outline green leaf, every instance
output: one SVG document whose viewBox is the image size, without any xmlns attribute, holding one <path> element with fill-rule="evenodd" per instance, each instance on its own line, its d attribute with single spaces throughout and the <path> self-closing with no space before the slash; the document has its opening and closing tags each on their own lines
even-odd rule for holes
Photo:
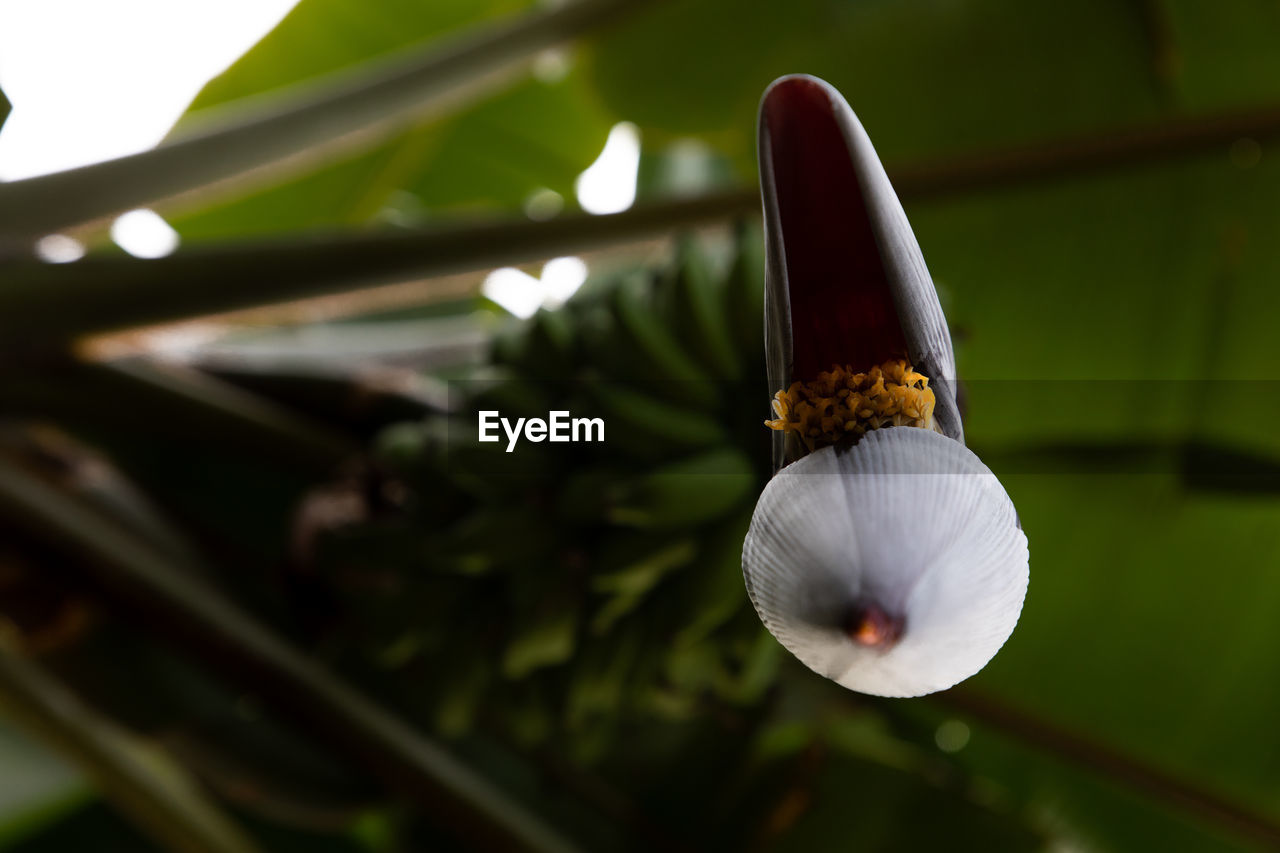
<svg viewBox="0 0 1280 853">
<path fill-rule="evenodd" d="M 520 679 L 539 668 L 563 663 L 570 659 L 575 649 L 581 603 L 578 597 L 566 593 L 537 603 L 526 618 L 520 620 L 513 631 L 514 635 L 506 649 L 502 664 L 503 673 L 507 678 Z"/>
<path fill-rule="evenodd" d="M 37 831 L 40 827 L 59 820 L 66 812 L 75 808 L 91 796 L 84 781 L 75 770 L 52 753 L 25 738 L 16 729 L 0 724 L 0 848 Z"/>
<path fill-rule="evenodd" d="M 6 183 L 0 187 L 0 232 L 11 238 L 30 238 L 251 172 L 261 181 L 266 167 L 288 160 L 294 170 L 336 151 L 363 150 L 389 133 L 419 120 L 462 92 L 470 95 L 523 69 L 537 53 L 587 32 L 638 0 L 582 0 L 553 10 L 528 15 L 482 32 L 368 64 L 311 87 L 302 86 L 266 101 L 246 105 L 179 133 L 154 150 L 64 172 Z"/>
<path fill-rule="evenodd" d="M 670 573 L 687 565 L 696 555 L 696 544 L 690 539 L 662 540 L 647 534 L 618 532 L 603 544 L 597 558 L 599 570 L 592 578 L 591 585 L 594 591 L 612 596 L 596 612 L 591 624 L 592 633 L 599 635 L 606 634 L 618 620 L 638 607 L 658 584 Z"/>
<path fill-rule="evenodd" d="M 1033 581 L 1019 625 L 1009 643 L 972 684 L 1033 715 L 1069 725 L 1120 751 L 1274 819 L 1280 817 L 1270 756 L 1280 742 L 1280 734 L 1264 720 L 1280 697 L 1280 668 L 1272 652 L 1280 638 L 1272 613 L 1280 598 L 1280 581 L 1259 556 L 1280 547 L 1280 506 L 1275 502 L 1186 495 L 1171 476 L 1091 476 L 1059 474 L 1006 477 L 1033 551 Z M 1229 717 L 1231 726 L 1214 724 Z"/>
<path fill-rule="evenodd" d="M 1163 0 L 1151 5 L 1150 15 L 1155 18 L 1156 57 L 1166 65 L 1168 75 L 1176 85 L 1180 102 L 1192 108 L 1224 104 L 1250 105 L 1280 99 L 1280 86 L 1274 74 L 1275 56 L 1270 47 L 1280 35 L 1280 14 L 1275 6 L 1262 0 L 1246 0 L 1216 9 L 1186 0 Z"/>
<path fill-rule="evenodd" d="M 204 86 L 189 108 L 189 115 L 179 126 L 206 110 L 252 96 L 283 89 L 316 77 L 360 65 L 365 62 L 431 41 L 453 37 L 470 27 L 493 23 L 501 18 L 529 11 L 533 5 L 529 0 L 441 0 L 426 5 L 408 0 L 300 0 L 283 20 L 232 65 Z"/>
<path fill-rule="evenodd" d="M 1280 308 L 1273 282 L 1280 269 L 1280 259 L 1265 248 L 1276 213 L 1267 188 L 1280 176 L 1280 163 L 1271 158 L 1244 170 L 1233 164 L 1225 147 L 1186 160 L 997 193 L 916 202 L 908 209 L 944 299 L 957 345 L 958 370 L 970 393 L 965 434 L 975 447 L 1019 446 L 1039 440 L 1075 441 L 1124 440 L 1144 445 L 1193 437 L 1259 451 L 1277 451 L 1276 434 L 1265 425 L 1280 412 L 1280 397 L 1259 391 L 1258 381 L 1273 378 L 1280 367 L 1265 327 Z M 1250 417 L 1228 416 L 1224 402 L 1249 398 Z"/>
<path fill-rule="evenodd" d="M 495 97 L 464 107 L 450 118 L 421 125 L 356 158 L 334 164 L 316 173 L 231 202 L 176 216 L 173 223 L 187 240 L 203 240 L 250 234 L 278 233 L 299 228 L 341 224 L 417 225 L 438 220 L 442 214 L 460 209 L 516 209 L 536 191 L 550 189 L 572 203 L 574 180 L 602 150 L 611 121 L 596 103 L 580 74 L 557 80 L 525 79 Z"/>
<path fill-rule="evenodd" d="M 678 649 L 698 643 L 738 613 L 748 606 L 742 571 L 742 546 L 751 518 L 751 512 L 744 512 L 703 536 L 701 549 L 695 570 L 686 572 L 677 580 L 672 596 L 691 608 L 691 616 L 674 637 L 672 647 Z"/>
<path fill-rule="evenodd" d="M 516 208 L 536 190 L 549 189 L 571 199 L 573 179 L 599 154 L 611 123 L 580 75 L 558 76 L 543 73 L 490 98 L 465 104 L 455 115 L 412 128 L 354 160 L 334 164 L 321 171 L 250 196 L 176 218 L 174 224 L 186 239 L 208 239 L 250 233 L 273 233 L 301 227 L 365 222 L 418 223 L 437 217 L 440 211 L 461 207 Z M 386 0 L 374 5 L 343 0 L 304 0 L 276 29 L 230 69 L 210 83 L 192 105 L 194 122 L 204 109 L 300 82 L 425 38 L 445 38 L 460 27 L 478 24 L 529 7 L 523 0 L 429 3 Z M 572 53 L 566 53 L 553 62 L 573 63 Z"/>
<path fill-rule="evenodd" d="M 754 174 L 754 117 L 760 94 L 771 80 L 786 73 L 809 72 L 825 78 L 844 93 L 870 131 L 881 155 L 890 162 L 1025 141 L 1157 114 L 1159 105 L 1144 59 L 1142 25 L 1135 7 L 1098 0 L 1037 10 L 1005 0 L 958 4 L 924 0 L 901 3 L 849 3 L 838 0 L 801 0 L 783 5 L 710 2 L 656 6 L 629 24 L 593 41 L 590 70 L 607 104 L 620 116 L 639 124 L 646 139 L 703 133 L 736 158 L 742 177 Z M 707 61 L 710 34 L 722 31 L 726 21 L 733 21 L 732 35 L 717 41 L 714 61 Z"/>
</svg>

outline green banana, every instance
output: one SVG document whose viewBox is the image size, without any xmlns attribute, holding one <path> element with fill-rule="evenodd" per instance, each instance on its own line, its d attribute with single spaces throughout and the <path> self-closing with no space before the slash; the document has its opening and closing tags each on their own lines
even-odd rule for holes
<svg viewBox="0 0 1280 853">
<path fill-rule="evenodd" d="M 729 318 L 726 309 L 725 282 L 713 276 L 707 259 L 690 237 L 680 240 L 676 263 L 660 282 L 660 294 L 668 324 L 679 340 L 686 343 L 705 369 L 718 379 L 733 380 L 739 378 L 743 366 L 733 341 Z"/>
<path fill-rule="evenodd" d="M 490 708 L 501 721 L 505 731 L 516 743 L 528 748 L 535 747 L 547 741 L 554 733 L 557 721 L 553 698 L 558 689 L 548 684 L 548 679 L 538 676 L 546 670 L 536 670 L 528 676 L 518 680 L 509 680 L 503 683 L 503 689 L 498 701 L 491 703 Z"/>
<path fill-rule="evenodd" d="M 490 343 L 489 356 L 491 363 L 508 367 L 516 367 L 526 362 L 526 344 L 528 333 L 528 322 L 511 319 L 501 324 L 495 332 Z"/>
<path fill-rule="evenodd" d="M 446 736 L 457 737 L 470 732 L 476 721 L 476 711 L 482 702 L 484 693 L 492 680 L 492 673 L 486 660 L 460 657 L 449 657 L 447 653 L 442 659 L 437 659 L 432 667 L 435 691 L 432 697 L 432 716 L 436 729 Z"/>
<path fill-rule="evenodd" d="M 451 528 L 433 559 L 442 569 L 470 575 L 476 575 L 525 563 L 551 551 L 556 543 L 555 531 L 543 509 L 528 503 L 482 506 L 470 513 Z"/>
<path fill-rule="evenodd" d="M 764 363 L 762 306 L 764 299 L 764 256 L 763 235 L 758 224 L 741 223 L 735 230 L 736 253 L 727 277 L 724 292 L 725 303 L 723 309 L 730 325 L 736 350 L 744 367 L 744 376 L 764 375 L 754 367 Z"/>
<path fill-rule="evenodd" d="M 731 384 L 734 377 L 763 375 L 750 364 L 760 356 L 760 270 L 750 233 L 744 230 L 731 272 L 721 276 L 691 240 L 680 243 L 675 271 L 601 276 L 566 305 L 499 330 L 485 368 L 455 375 L 450 411 L 381 429 L 348 496 L 365 486 L 394 486 L 409 497 L 370 502 L 377 510 L 314 535 L 309 590 L 325 596 L 325 619 L 299 633 L 336 669 L 350 673 L 369 691 L 397 704 L 406 717 L 460 735 L 481 715 L 521 745 L 536 747 L 572 728 L 571 748 L 590 758 L 612 746 L 625 710 L 693 715 L 708 698 L 749 703 L 769 684 L 777 646 L 759 627 L 742 592 L 738 551 L 751 497 L 765 474 L 749 465 L 751 440 L 767 436 L 753 410 L 760 396 Z M 248 785 L 244 804 L 322 817 L 361 804 L 366 795 L 362 773 L 323 764 L 325 744 L 280 736 L 270 717 L 242 719 L 235 695 L 213 696 L 138 658 L 137 673 L 102 665 L 102 660 L 139 657 L 97 630 L 78 642 L 75 653 L 96 652 L 77 661 L 62 649 L 54 660 L 87 693 L 96 685 L 121 704 L 111 712 L 149 732 L 171 732 L 193 766 L 215 757 L 222 764 L 198 769 L 217 786 Z M 483 408 L 511 419 L 562 410 L 606 420 L 605 444 L 570 444 L 478 442 L 477 412 Z M 126 502 L 102 508 L 144 526 L 149 520 Z M 165 547 L 163 531 L 154 530 L 156 547 Z"/>
<path fill-rule="evenodd" d="M 510 368 L 502 367 L 486 367 L 472 372 L 467 379 L 456 382 L 466 393 L 467 403 L 463 410 L 470 414 L 482 410 L 497 410 L 505 417 L 545 417 L 548 411 L 555 408 L 553 390 L 541 382 L 532 380 Z M 498 442 L 505 446 L 505 441 Z"/>
<path fill-rule="evenodd" d="M 611 643 L 587 643 L 572 668 L 572 678 L 566 699 L 566 721 L 571 728 L 579 729 L 589 722 L 592 717 L 603 715 L 608 716 L 621 702 L 628 689 L 636 684 L 635 674 L 645 645 L 646 625 L 631 619 Z"/>
<path fill-rule="evenodd" d="M 755 472 L 744 454 L 735 448 L 722 448 L 668 465 L 619 486 L 614 504 L 608 508 L 608 517 L 613 523 L 649 529 L 667 529 L 695 527 L 722 516 L 753 494 L 757 485 Z"/>
<path fill-rule="evenodd" d="M 595 278 L 565 306 L 512 325 L 494 341 L 491 364 L 459 384 L 454 416 L 384 431 L 375 449 L 379 464 L 409 481 L 417 493 L 424 573 L 398 593 L 419 615 L 388 605 L 356 614 L 360 631 L 383 641 L 375 659 L 399 681 L 414 681 L 404 695 L 446 731 L 457 732 L 481 703 L 510 724 L 520 742 L 539 743 L 567 725 L 578 748 L 593 755 L 617 737 L 612 717 L 621 705 L 676 716 L 693 712 L 689 698 L 710 693 L 732 702 L 761 685 L 769 652 L 754 645 L 759 623 L 738 618 L 750 609 L 742 592 L 739 550 L 751 499 L 765 473 L 750 465 L 752 444 L 767 437 L 756 416 L 757 396 L 738 376 L 762 374 L 750 362 L 762 358 L 758 240 L 744 229 L 736 238 L 737 258 L 722 276 L 691 240 L 680 243 L 676 268 L 662 275 L 633 270 Z M 537 444 L 477 443 L 477 413 L 483 407 L 507 417 L 543 417 L 556 409 L 606 421 L 604 444 Z M 407 633 L 367 624 L 378 613 L 389 614 Z M 412 677 L 441 667 L 440 684 Z M 431 496 L 449 493 L 452 506 Z"/>
<path fill-rule="evenodd" d="M 534 606 L 521 613 L 517 611 L 511 638 L 505 649 L 502 662 L 502 674 L 509 679 L 522 679 L 537 669 L 564 663 L 569 660 L 575 651 L 580 613 L 582 609 L 581 596 L 567 589 L 551 597 L 545 597 Z"/>
<path fill-rule="evenodd" d="M 566 478 L 555 499 L 555 516 L 558 521 L 572 525 L 589 525 L 604 522 L 610 509 L 617 499 L 618 492 L 628 476 L 614 468 L 589 468 L 571 473 Z"/>
<path fill-rule="evenodd" d="M 743 583 L 741 563 L 742 546 L 752 514 L 749 508 L 723 523 L 703 539 L 704 544 L 697 558 L 697 571 L 681 573 L 670 591 L 670 600 L 686 605 L 689 612 L 683 619 L 671 645 L 677 648 L 696 645 L 747 607 L 747 602 L 741 594 Z"/>
<path fill-rule="evenodd" d="M 589 384 L 589 392 L 593 405 L 593 413 L 603 418 L 606 424 L 606 443 L 610 452 L 618 452 L 646 459 L 658 459 L 693 450 L 727 443 L 728 435 L 717 420 L 709 415 L 671 403 L 638 390 L 599 379 Z"/>
<path fill-rule="evenodd" d="M 500 501 L 523 489 L 535 488 L 548 481 L 561 466 L 559 445 L 522 442 L 518 452 L 506 453 L 506 440 L 483 443 L 478 441 L 478 426 L 474 412 L 465 417 L 458 416 L 427 422 L 426 433 L 433 459 L 432 469 L 437 471 L 455 487 L 480 500 Z"/>
<path fill-rule="evenodd" d="M 512 323 L 495 336 L 492 347 L 492 360 L 497 364 L 513 369 L 530 378 L 545 379 L 566 379 L 574 370 L 573 355 L 575 343 L 575 332 L 569 311 L 540 309 L 526 321 Z"/>
<path fill-rule="evenodd" d="M 641 383 L 652 380 L 653 375 L 640 368 L 641 361 L 630 338 L 622 328 L 611 302 L 612 289 L 592 298 L 570 303 L 568 307 L 574 315 L 577 329 L 578 361 L 593 371 L 608 377 L 611 382 Z"/>
<path fill-rule="evenodd" d="M 575 342 L 575 331 L 571 321 L 571 312 L 540 309 L 535 315 L 529 333 L 529 356 L 538 367 L 538 375 L 556 379 L 566 378 L 577 366 L 573 361 Z"/>
<path fill-rule="evenodd" d="M 716 686 L 717 693 L 725 700 L 742 705 L 749 705 L 758 701 L 775 681 L 777 672 L 783 660 L 783 647 L 765 630 L 759 624 L 751 625 L 751 632 L 731 649 L 734 659 L 732 665 L 718 680 Z"/>
<path fill-rule="evenodd" d="M 620 352 L 626 354 L 629 361 L 623 376 L 628 374 L 641 381 L 653 383 L 653 391 L 685 404 L 711 410 L 718 401 L 718 393 L 714 383 L 703 369 L 687 354 L 654 306 L 652 296 L 652 279 L 648 276 L 630 276 L 618 282 L 613 294 L 612 305 L 616 316 L 619 338 L 617 345 Z"/>
<path fill-rule="evenodd" d="M 658 540 L 646 533 L 623 532 L 615 535 L 605 542 L 597 555 L 597 569 L 591 580 L 592 590 L 613 595 L 596 613 L 591 623 L 592 634 L 604 635 L 622 617 L 636 608 L 667 574 L 688 565 L 697 553 L 696 543 L 690 537 L 668 541 Z"/>
<path fill-rule="evenodd" d="M 646 533 L 631 531 L 620 531 L 611 535 L 599 548 L 594 562 L 591 585 L 596 592 L 620 594 L 643 594 L 653 588 L 666 574 L 691 562 L 697 552 L 695 540 L 687 537 L 666 541 L 658 539 Z"/>
</svg>

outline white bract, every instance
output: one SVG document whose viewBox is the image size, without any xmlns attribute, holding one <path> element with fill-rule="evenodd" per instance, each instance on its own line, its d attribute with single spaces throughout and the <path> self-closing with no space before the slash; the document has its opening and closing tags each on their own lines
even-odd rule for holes
<svg viewBox="0 0 1280 853">
<path fill-rule="evenodd" d="M 982 669 L 1008 638 L 1017 622 L 1028 581 L 1028 549 L 1011 501 L 993 474 L 964 445 L 926 429 L 899 427 L 870 432 L 852 449 L 825 447 L 784 468 L 767 486 L 756 508 L 744 549 L 749 594 L 764 623 L 783 645 L 811 669 L 851 689 L 882 696 L 913 696 L 944 689 Z M 881 645 L 860 643 L 849 633 L 872 607 L 901 621 L 898 640 Z"/>
<path fill-rule="evenodd" d="M 774 425 L 774 476 L 759 499 L 744 547 L 742 568 L 751 599 L 768 630 L 807 667 L 853 690 L 883 696 L 913 696 L 944 689 L 979 671 L 1007 640 L 1018 620 L 1028 584 L 1028 543 L 1011 501 L 993 473 L 966 447 L 955 394 L 956 372 L 949 330 L 917 241 L 865 130 L 837 90 L 819 79 L 795 74 L 772 83 L 761 104 L 759 160 L 766 237 L 765 345 L 770 394 L 798 387 L 808 409 Z M 850 376 L 887 362 L 905 365 L 925 377 L 936 402 L 924 420 L 934 429 L 878 424 L 863 436 L 850 417 L 870 418 L 877 409 L 831 382 L 833 364 Z M 905 389 L 871 389 L 877 407 Z"/>
</svg>

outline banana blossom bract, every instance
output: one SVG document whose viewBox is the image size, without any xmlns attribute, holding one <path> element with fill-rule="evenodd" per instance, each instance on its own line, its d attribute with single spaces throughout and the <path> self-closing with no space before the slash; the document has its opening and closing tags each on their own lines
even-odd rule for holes
<svg viewBox="0 0 1280 853">
<path fill-rule="evenodd" d="M 956 371 L 949 330 L 917 241 L 866 132 L 843 98 L 829 83 L 795 74 L 775 81 L 763 95 L 759 120 L 759 159 L 766 241 L 765 340 L 770 392 L 781 392 L 775 425 L 774 446 L 775 475 L 760 496 L 744 546 L 743 567 L 748 592 L 763 622 L 782 644 L 811 669 L 855 691 L 884 696 L 913 696 L 944 689 L 978 672 L 1008 639 L 1018 619 L 1028 583 L 1028 545 L 1010 498 L 990 470 L 966 447 L 955 395 Z M 884 377 L 916 377 L 909 391 L 932 395 L 931 409 L 912 420 L 886 416 L 907 392 Z"/>
</svg>

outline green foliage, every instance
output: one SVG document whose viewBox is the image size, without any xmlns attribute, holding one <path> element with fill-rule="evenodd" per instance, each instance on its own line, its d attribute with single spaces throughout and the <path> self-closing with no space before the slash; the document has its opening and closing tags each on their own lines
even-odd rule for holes
<svg viewBox="0 0 1280 853">
<path fill-rule="evenodd" d="M 1277 534 L 1276 294 L 1276 13 L 1272 4 L 1082 3 L 796 0 L 786 3 L 648 3 L 582 42 L 532 59 L 539 73 L 468 91 L 372 144 L 314 162 L 309 171 L 263 170 L 231 196 L 202 195 L 166 212 L 195 251 L 157 262 L 95 256 L 65 267 L 16 262 L 0 271 L 0 404 L 7 420 L 53 421 L 76 437 L 51 445 L 24 423 L 0 441 L 0 497 L 0 623 L 29 643 L 25 666 L 70 685 L 87 708 L 161 742 L 266 850 L 395 850 L 545 841 L 543 821 L 589 849 L 955 849 L 1248 850 L 1277 844 Z M 353 363 L 314 382 L 314 354 L 245 366 L 70 365 L 64 341 L 81 332 L 500 263 L 654 233 L 641 215 L 527 222 L 521 205 L 541 188 L 566 198 L 616 120 L 636 122 L 644 143 L 642 195 L 752 181 L 757 98 L 770 79 L 793 70 L 821 74 L 848 95 L 896 177 L 950 317 L 968 406 L 966 437 L 1009 487 L 1030 540 L 1034 580 L 1010 645 L 972 682 L 943 697 L 887 703 L 857 699 L 791 663 L 757 621 L 742 590 L 740 551 L 754 495 L 769 475 L 761 342 L 762 254 L 758 221 L 737 222 L 732 240 L 679 238 L 670 261 L 625 265 L 606 258 L 567 306 L 500 323 L 482 362 L 448 362 L 446 341 L 424 340 L 382 385 Z M 176 138 L 300 85 L 320 95 L 367 61 L 431 55 L 441 42 L 536 8 L 526 1 L 304 0 L 277 29 L 201 94 Z M 0 782 L 16 779 L 32 797 L 0 803 L 0 843 L 23 849 L 138 849 L 148 842 L 40 758 L 5 750 Z M 605 419 L 605 445 L 476 444 L 480 408 L 531 418 L 558 409 Z M 135 187 L 84 185 L 63 175 L 46 198 L 9 205 L 22 186 L 0 187 L 6 252 L 35 213 L 66 226 L 82 220 L 57 206 Z M 488 313 L 474 328 L 487 335 L 494 307 L 471 297 L 431 311 Z M 1147 126 L 1136 154 L 1109 154 L 1127 125 Z M 698 174 L 676 179 L 679 146 L 693 141 Z M 378 316 L 388 333 L 422 313 L 414 308 Z M 466 835 L 475 825 L 499 827 L 500 841 Z M 448 380 L 450 400 L 414 394 Z M 156 568 L 150 587 L 129 570 Z M 490 231 L 468 222 L 505 215 Z M 942 737 L 963 723 L 966 744 Z"/>
<path fill-rule="evenodd" d="M 470 27 L 523 11 L 531 5 L 525 0 L 448 0 L 427 4 L 403 0 L 382 0 L 376 10 L 357 0 L 301 0 L 278 25 L 226 71 L 208 84 L 190 107 L 196 117 L 202 110 L 249 96 L 301 83 L 417 45 L 458 34 Z"/>
<path fill-rule="evenodd" d="M 288 231 L 306 226 L 371 223 L 413 225 L 431 222 L 454 210 L 481 207 L 518 208 L 535 190 L 550 189 L 572 200 L 574 178 L 601 152 L 611 121 L 598 107 L 581 74 L 558 78 L 558 74 L 518 82 L 495 96 L 462 107 L 448 117 L 410 129 L 370 151 L 250 197 L 178 218 L 174 224 L 186 239 L 206 239 Z M 462 28 L 516 12 L 529 4 L 510 0 L 438 3 L 395 2 L 374 16 L 365 3 L 304 0 L 276 29 L 228 71 L 210 83 L 193 105 L 192 121 L 198 121 L 203 109 L 299 83 L 431 38 L 447 37 Z M 568 52 L 562 61 L 572 64 L 573 54 Z"/>
<path fill-rule="evenodd" d="M 711 134 L 719 147 L 733 154 L 743 178 L 754 172 L 754 138 L 742 129 L 752 127 L 760 94 L 771 80 L 798 70 L 825 78 L 844 93 L 869 130 L 882 156 L 890 163 L 1040 139 L 1153 115 L 1160 104 L 1144 59 L 1142 8 L 1099 0 L 1030 13 L 1010 0 L 954 4 L 926 0 L 904 3 L 801 0 L 783 5 L 712 0 L 695 4 L 662 4 L 593 45 L 590 71 L 611 108 L 659 134 Z M 708 36 L 731 26 L 732 37 L 719 40 L 714 61 L 707 61 Z M 649 69 L 643 86 L 631 71 L 642 64 Z M 662 62 L 647 61 L 658 43 L 662 44 Z"/>
<path fill-rule="evenodd" d="M 89 797 L 89 793 L 73 769 L 52 754 L 22 739 L 18 733 L 7 728 L 0 729 L 0 765 L 6 769 L 0 781 L 0 847 L 11 845 L 17 840 L 31 835 L 45 825 L 57 821 Z"/>
<path fill-rule="evenodd" d="M 111 853 L 145 853 L 156 850 L 141 833 L 100 802 L 93 801 L 73 811 L 60 821 L 48 825 L 39 832 L 26 837 L 6 848 L 17 853 L 53 853 L 73 849 L 93 849 Z"/>
</svg>

